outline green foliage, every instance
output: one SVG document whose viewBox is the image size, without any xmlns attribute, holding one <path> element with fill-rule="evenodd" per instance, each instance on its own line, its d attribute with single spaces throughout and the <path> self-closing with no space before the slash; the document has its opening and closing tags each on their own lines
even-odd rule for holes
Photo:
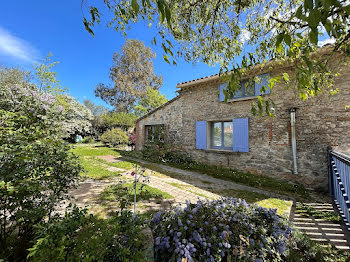
<svg viewBox="0 0 350 262">
<path fill-rule="evenodd" d="M 0 66 L 0 86 L 4 87 L 18 84 L 22 84 L 29 83 L 32 77 L 31 72 L 27 71 L 24 71 L 18 68 L 12 68 L 4 67 Z"/>
<path fill-rule="evenodd" d="M 146 144 L 142 150 L 141 151 L 143 158 L 153 161 L 158 161 L 166 163 L 167 162 L 171 163 L 178 164 L 190 165 L 196 163 L 186 151 L 184 151 L 183 147 L 175 145 L 175 144 L 164 143 L 160 143 L 159 145 L 152 143 L 149 144 Z"/>
<path fill-rule="evenodd" d="M 82 140 L 82 143 L 89 144 L 90 143 L 94 143 L 94 138 L 91 136 L 87 136 L 83 138 L 85 139 Z"/>
<path fill-rule="evenodd" d="M 146 47 L 142 41 L 136 40 L 126 40 L 121 52 L 122 53 L 114 53 L 113 58 L 114 63 L 110 70 L 110 78 L 113 83 L 111 86 L 100 83 L 95 90 L 95 94 L 107 103 L 114 107 L 119 112 L 132 112 L 137 101 L 146 95 L 149 88 L 157 90 L 162 86 L 162 77 L 154 74 L 154 71 L 152 59 L 156 57 L 150 48 Z"/>
<path fill-rule="evenodd" d="M 64 217 L 54 216 L 48 223 L 44 223 L 40 226 L 36 236 L 35 245 L 29 250 L 30 252 L 28 257 L 29 261 L 51 261 L 55 262 L 62 261 L 116 261 L 120 262 L 135 261 L 142 261 L 144 256 L 142 245 L 143 236 L 141 232 L 142 227 L 139 220 L 135 219 L 130 211 L 125 211 L 115 214 L 111 219 L 99 219 L 91 215 L 87 216 L 86 211 L 75 208 L 68 212 L 67 211 Z"/>
<path fill-rule="evenodd" d="M 60 94 L 64 93 L 67 89 L 61 86 L 60 82 L 57 78 L 57 72 L 52 71 L 52 68 L 60 62 L 51 62 L 52 53 L 50 52 L 42 62 L 43 63 L 39 63 L 34 66 L 36 78 L 37 78 L 38 86 L 39 90 L 49 92 L 55 94 Z"/>
<path fill-rule="evenodd" d="M 107 129 L 114 128 L 121 128 L 125 130 L 129 128 L 134 126 L 137 118 L 136 114 L 132 114 L 124 112 L 110 112 L 106 114 L 104 114 L 101 116 L 103 124 L 102 124 L 104 128 L 109 128 Z"/>
<path fill-rule="evenodd" d="M 129 140 L 127 135 L 126 135 L 124 131 L 119 128 L 114 128 L 112 129 L 107 131 L 101 135 L 100 140 L 106 144 L 112 147 L 119 145 L 127 144 Z"/>
<path fill-rule="evenodd" d="M 95 116 L 96 116 L 104 114 L 108 112 L 108 109 L 102 105 L 96 105 L 91 101 L 87 99 L 84 99 L 84 105 L 90 110 L 94 117 Z"/>
<path fill-rule="evenodd" d="M 350 253 L 347 251 L 343 251 L 329 245 L 325 246 L 321 245 L 310 239 L 307 235 L 296 230 L 292 234 L 290 240 L 288 241 L 287 256 L 285 261 L 290 262 L 346 262 L 350 261 Z"/>
<path fill-rule="evenodd" d="M 153 90 L 155 89 L 148 88 L 145 96 L 141 98 L 138 104 L 134 109 L 137 116 L 141 116 L 145 114 L 162 105 L 168 101 L 165 95 L 163 95 L 157 90 Z"/>
<path fill-rule="evenodd" d="M 53 95 L 41 92 L 35 87 L 25 84 L 18 84 L 11 86 L 0 86 L 0 182 L 2 186 L 0 190 L 0 207 L 1 213 L 6 215 L 0 217 L 1 228 L 0 233 L 0 257 L 12 261 L 18 261 L 25 257 L 37 223 L 43 222 L 45 218 L 50 216 L 59 202 L 67 198 L 69 189 L 75 185 L 78 180 L 81 167 L 77 158 L 69 151 L 69 147 L 61 138 L 62 132 L 59 123 L 63 116 L 57 105 Z"/>
</svg>

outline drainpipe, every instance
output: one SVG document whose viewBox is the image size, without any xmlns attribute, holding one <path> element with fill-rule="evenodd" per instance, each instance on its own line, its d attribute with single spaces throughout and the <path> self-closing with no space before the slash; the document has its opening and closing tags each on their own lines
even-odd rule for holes
<svg viewBox="0 0 350 262">
<path fill-rule="evenodd" d="M 296 122 L 295 118 L 296 108 L 292 108 L 288 111 L 290 111 L 291 123 L 291 132 L 292 140 L 291 138 L 292 145 L 293 163 L 293 174 L 298 174 L 297 156 L 296 145 L 296 141 L 295 126 L 295 122 Z"/>
</svg>

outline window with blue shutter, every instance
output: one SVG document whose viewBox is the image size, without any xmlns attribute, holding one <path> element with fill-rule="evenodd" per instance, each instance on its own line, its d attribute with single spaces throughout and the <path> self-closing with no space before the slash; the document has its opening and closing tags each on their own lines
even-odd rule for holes
<svg viewBox="0 0 350 262">
<path fill-rule="evenodd" d="M 255 82 L 255 95 L 257 96 L 261 95 L 270 94 L 269 81 L 270 76 L 267 72 L 266 74 L 262 74 L 258 76 L 259 80 L 258 82 Z M 263 87 L 265 90 L 266 91 L 261 90 Z"/>
<path fill-rule="evenodd" d="M 207 122 L 205 121 L 197 121 L 196 124 L 196 149 L 207 149 Z"/>
<path fill-rule="evenodd" d="M 228 83 L 223 83 L 219 85 L 219 101 L 225 101 L 225 95 L 223 91 L 225 88 L 226 90 L 227 84 Z"/>
<path fill-rule="evenodd" d="M 242 118 L 238 119 L 233 119 L 233 151 L 236 152 L 249 152 L 249 137 L 248 122 L 248 118 Z"/>
</svg>

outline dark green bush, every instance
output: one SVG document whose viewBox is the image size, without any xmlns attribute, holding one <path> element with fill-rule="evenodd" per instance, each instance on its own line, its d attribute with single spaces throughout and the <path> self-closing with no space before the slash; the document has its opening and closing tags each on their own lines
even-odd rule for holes
<svg viewBox="0 0 350 262">
<path fill-rule="evenodd" d="M 141 152 L 143 156 L 143 158 L 154 161 L 167 162 L 171 163 L 184 164 L 194 164 L 195 162 L 191 157 L 186 151 L 184 151 L 183 147 L 180 147 L 174 144 L 165 143 L 155 144 L 151 143 L 153 144 L 146 144 L 142 150 Z"/>
<path fill-rule="evenodd" d="M 82 140 L 82 143 L 87 143 L 85 144 L 91 143 L 95 142 L 94 141 L 93 137 L 91 136 L 87 136 L 83 138 L 85 139 Z"/>
<path fill-rule="evenodd" d="M 118 128 L 114 128 L 110 130 L 108 130 L 103 134 L 101 135 L 100 140 L 106 144 L 113 147 L 120 145 L 127 144 L 129 140 L 128 136 L 125 133 L 122 129 Z"/>
<path fill-rule="evenodd" d="M 99 219 L 91 215 L 87 216 L 86 210 L 80 210 L 75 206 L 71 211 L 67 212 L 63 218 L 57 215 L 51 219 L 48 223 L 41 224 L 36 235 L 35 244 L 29 251 L 29 261 L 50 261 L 55 262 L 62 261 L 116 261 L 120 262 L 139 261 L 144 261 L 144 250 L 142 241 L 144 237 L 141 231 L 142 227 L 140 221 L 133 217 L 133 214 L 129 211 L 124 211 L 115 214 L 112 218 L 106 219 Z"/>
</svg>

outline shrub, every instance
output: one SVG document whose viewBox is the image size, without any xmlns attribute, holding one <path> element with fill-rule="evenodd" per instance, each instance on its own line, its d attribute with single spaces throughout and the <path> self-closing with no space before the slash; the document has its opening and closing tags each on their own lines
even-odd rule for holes
<svg viewBox="0 0 350 262">
<path fill-rule="evenodd" d="M 107 131 L 103 134 L 102 134 L 100 138 L 103 143 L 104 141 L 104 143 L 114 147 L 121 144 L 127 144 L 129 140 L 127 135 L 126 135 L 124 131 L 119 128 L 114 128 L 112 129 Z"/>
<path fill-rule="evenodd" d="M 191 164 L 195 163 L 195 162 L 188 153 L 184 151 L 183 147 L 176 146 L 175 144 L 161 143 L 163 144 L 146 144 L 141 152 L 142 152 L 143 158 L 153 161 L 167 162 L 179 164 Z"/>
<path fill-rule="evenodd" d="M 86 136 L 82 141 L 82 143 L 87 143 L 85 144 L 92 143 L 94 142 L 94 140 L 92 136 Z"/>
<path fill-rule="evenodd" d="M 36 224 L 51 216 L 58 204 L 67 197 L 69 189 L 78 181 L 81 168 L 79 161 L 69 150 L 69 146 L 61 138 L 63 133 L 60 128 L 62 109 L 57 104 L 54 96 L 41 92 L 36 88 L 29 85 L 16 85 L 14 86 L 0 86 L 0 208 L 1 212 L 0 219 L 0 258 L 12 261 L 21 261 L 25 257 L 34 233 Z"/>
<path fill-rule="evenodd" d="M 176 259 L 173 261 L 180 261 L 185 258 L 185 261 L 225 261 L 232 257 L 234 262 L 241 259 L 245 261 L 283 261 L 284 257 L 287 240 L 291 232 L 290 228 L 287 221 L 277 215 L 275 210 L 270 210 L 254 205 L 247 205 L 244 200 L 239 200 L 231 198 L 226 198 L 208 202 L 198 201 L 197 204 L 193 204 L 187 203 L 187 207 L 183 209 L 178 208 L 171 211 L 157 213 L 151 223 L 155 240 L 155 248 L 159 261 L 167 261 L 171 258 Z"/>
<path fill-rule="evenodd" d="M 112 218 L 106 219 L 99 219 L 91 215 L 87 216 L 86 211 L 75 208 L 71 211 L 66 213 L 63 218 L 57 215 L 51 219 L 49 223 L 44 223 L 39 227 L 34 246 L 30 248 L 29 261 L 101 261 L 143 261 L 144 252 L 142 246 L 144 237 L 141 231 L 142 229 L 140 221 L 133 217 L 133 214 L 129 211 L 124 211 L 115 214 Z"/>
</svg>

